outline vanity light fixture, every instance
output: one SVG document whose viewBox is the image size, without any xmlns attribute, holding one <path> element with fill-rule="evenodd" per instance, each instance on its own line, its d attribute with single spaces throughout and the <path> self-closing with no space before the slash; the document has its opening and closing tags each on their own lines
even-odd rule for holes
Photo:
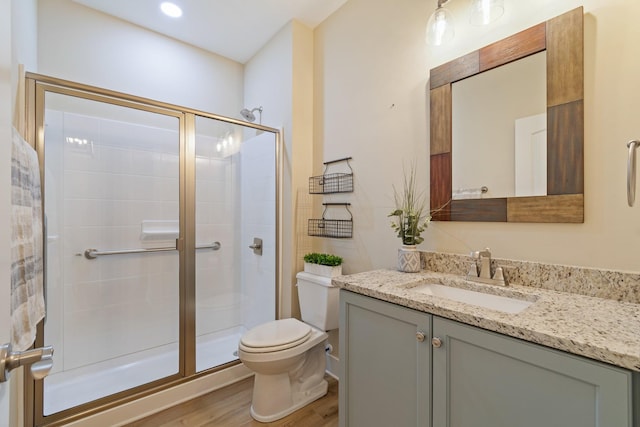
<svg viewBox="0 0 640 427">
<path fill-rule="evenodd" d="M 428 20 L 426 30 L 426 43 L 433 46 L 440 46 L 449 42 L 453 39 L 455 33 L 453 21 L 453 16 L 450 11 L 442 6 L 451 0 L 438 0 L 437 8 Z M 471 8 L 470 23 L 473 25 L 487 25 L 498 19 L 504 12 L 504 0 L 472 0 Z"/>
<path fill-rule="evenodd" d="M 473 0 L 472 3 L 471 9 L 470 23 L 473 25 L 487 25 L 493 22 L 502 16 L 504 12 L 504 0 Z"/>
<path fill-rule="evenodd" d="M 439 46 L 448 43 L 453 39 L 455 33 L 453 23 L 453 17 L 450 11 L 442 6 L 450 0 L 438 0 L 438 7 L 430 17 L 427 24 L 426 31 L 426 41 L 428 45 Z"/>
<path fill-rule="evenodd" d="M 160 6 L 161 11 L 166 15 L 173 18 L 178 18 L 183 15 L 181 14 L 183 13 L 181 8 L 177 5 L 171 2 L 163 2 Z"/>
</svg>

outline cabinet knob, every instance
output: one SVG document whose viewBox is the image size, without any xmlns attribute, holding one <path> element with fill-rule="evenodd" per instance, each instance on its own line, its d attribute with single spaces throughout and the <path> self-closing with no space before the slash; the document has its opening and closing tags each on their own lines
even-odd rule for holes
<svg viewBox="0 0 640 427">
<path fill-rule="evenodd" d="M 439 348 L 442 346 L 442 342 L 440 338 L 436 337 L 433 337 L 431 343 L 432 341 L 432 346 L 435 348 Z"/>
<path fill-rule="evenodd" d="M 418 342 L 423 342 L 425 339 L 426 338 L 424 333 L 422 332 L 417 332 L 416 334 L 416 338 Z"/>
</svg>

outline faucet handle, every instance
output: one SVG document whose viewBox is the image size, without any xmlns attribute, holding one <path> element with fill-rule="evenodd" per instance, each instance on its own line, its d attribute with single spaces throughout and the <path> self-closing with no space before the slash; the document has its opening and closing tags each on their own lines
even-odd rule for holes
<svg viewBox="0 0 640 427">
<path fill-rule="evenodd" d="M 493 278 L 497 283 L 505 286 L 508 285 L 508 282 L 505 276 L 504 277 L 504 272 L 502 267 L 497 267 L 494 274 Z"/>
<path fill-rule="evenodd" d="M 483 250 L 479 251 L 473 251 L 470 253 L 470 257 L 474 259 L 479 259 L 482 257 L 487 257 L 491 258 L 491 254 L 490 247 L 489 249 L 488 247 Z"/>
<path fill-rule="evenodd" d="M 479 273 L 477 264 L 475 262 L 471 262 L 469 265 L 469 268 L 467 273 L 467 277 L 479 277 Z"/>
<path fill-rule="evenodd" d="M 482 256 L 486 257 L 491 258 L 491 253 L 490 248 L 486 247 L 484 250 L 480 251 L 479 255 L 482 257 Z"/>
</svg>

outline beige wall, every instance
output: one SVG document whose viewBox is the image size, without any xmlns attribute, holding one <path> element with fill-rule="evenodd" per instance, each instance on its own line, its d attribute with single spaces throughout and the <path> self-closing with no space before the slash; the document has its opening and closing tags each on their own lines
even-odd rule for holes
<svg viewBox="0 0 640 427">
<path fill-rule="evenodd" d="M 0 193 L 0 218 L 10 218 L 11 170 L 11 129 L 17 109 L 24 105 L 24 99 L 18 99 L 18 82 L 19 78 L 18 64 L 23 64 L 26 69 L 37 71 L 37 60 L 36 29 L 37 23 L 36 0 L 1 0 L 0 7 L 3 12 L 0 24 L 0 112 L 0 160 L 0 182 L 2 186 Z M 24 421 L 23 400 L 22 368 L 11 373 L 10 382 L 0 385 L 0 426 L 22 425 Z M 0 292 L 0 344 L 8 342 L 10 325 L 9 311 L 10 291 L 10 223 L 5 220 L 0 228 L 0 269 L 4 276 Z"/>
<path fill-rule="evenodd" d="M 38 2 L 38 51 L 39 73 L 91 85 L 232 117 L 240 117 L 239 112 L 242 107 L 243 75 L 243 65 L 231 60 L 134 25 L 86 7 L 70 0 L 47 0 Z"/>
<path fill-rule="evenodd" d="M 11 78 L 12 66 L 11 49 L 12 35 L 11 14 L 5 12 L 0 17 L 0 138 L 3 142 L 0 146 L 0 183 L 2 187 L 0 191 L 0 217 L 5 218 L 10 217 L 11 173 L 11 142 L 12 96 L 12 85 Z M 0 286 L 0 345 L 10 341 L 10 288 L 11 260 L 10 256 L 11 228 L 7 220 L 0 222 L 0 270 L 2 274 L 2 286 Z M 18 398 L 11 395 L 11 381 L 7 384 L 0 384 L 0 426 L 10 425 L 10 414 L 15 407 Z M 12 2 L 8 0 L 0 0 L 0 6 L 5 11 L 11 11 Z"/>
<path fill-rule="evenodd" d="M 313 31 L 297 21 L 292 21 L 284 27 L 252 58 L 245 65 L 244 92 L 245 106 L 252 108 L 263 105 L 263 124 L 282 129 L 284 140 L 283 151 L 282 215 L 281 231 L 282 235 L 281 264 L 282 274 L 281 313 L 283 317 L 295 316 L 299 315 L 295 286 L 295 274 L 299 270 L 298 259 L 298 235 L 294 231 L 298 218 L 296 214 L 297 196 L 302 186 L 306 191 L 307 179 L 311 171 L 313 102 Z"/>
<path fill-rule="evenodd" d="M 392 184 L 400 184 L 402 163 L 416 159 L 419 167 L 418 174 L 426 185 L 428 181 L 428 110 L 427 79 L 430 68 L 576 7 L 584 4 L 585 23 L 585 224 L 431 223 L 421 249 L 465 254 L 471 250 L 489 246 L 496 257 L 634 271 L 640 271 L 637 254 L 640 248 L 640 205 L 630 209 L 626 203 L 626 141 L 640 137 L 640 104 L 635 100 L 640 92 L 640 80 L 637 76 L 640 63 L 637 47 L 640 31 L 635 18 L 640 15 L 640 3 L 635 0 L 540 0 L 533 2 L 505 0 L 507 12 L 493 27 L 471 27 L 463 13 L 468 2 L 452 1 L 449 5 L 458 18 L 454 43 L 442 50 L 424 46 L 424 29 L 427 18 L 436 6 L 436 1 L 410 0 L 351 0 L 316 30 L 316 95 L 315 135 L 319 159 L 353 155 L 356 181 L 355 193 L 350 197 L 354 213 L 354 239 L 348 241 L 322 240 L 317 245 L 346 257 L 345 273 L 393 266 L 399 242 L 389 228 L 386 216 L 392 207 Z"/>
<path fill-rule="evenodd" d="M 314 173 L 322 173 L 322 162 L 351 156 L 354 173 L 354 193 L 325 197 L 327 201 L 350 201 L 354 219 L 354 239 L 315 239 L 319 248 L 345 257 L 344 273 L 349 273 L 394 266 L 399 241 L 389 227 L 388 213 L 392 210 L 393 196 L 392 185 L 401 183 L 403 162 L 408 166 L 414 158 L 418 164 L 418 178 L 426 184 L 429 172 L 426 168 L 428 152 L 427 112 L 426 105 L 427 62 L 425 53 L 424 32 L 429 6 L 424 0 L 350 0 L 315 30 L 315 99 L 314 132 L 315 138 Z"/>
</svg>

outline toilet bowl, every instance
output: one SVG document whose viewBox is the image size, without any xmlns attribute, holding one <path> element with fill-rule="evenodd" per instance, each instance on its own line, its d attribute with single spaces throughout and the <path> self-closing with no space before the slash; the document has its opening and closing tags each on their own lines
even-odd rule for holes
<svg viewBox="0 0 640 427">
<path fill-rule="evenodd" d="M 265 422 L 275 421 L 288 415 L 326 394 L 328 385 L 324 378 L 326 365 L 325 347 L 328 336 L 323 329 L 328 326 L 337 327 L 338 288 L 331 286 L 331 279 L 306 273 L 297 273 L 302 318 L 305 322 L 290 318 L 271 321 L 252 328 L 243 335 L 238 346 L 238 356 L 245 366 L 254 372 L 255 376 L 251 409 L 251 416 L 258 421 Z M 314 311 L 305 310 L 305 306 L 314 306 Z M 336 319 L 327 320 L 327 313 Z M 305 311 L 309 314 L 305 318 Z"/>
<path fill-rule="evenodd" d="M 326 394 L 328 385 L 324 379 L 325 363 L 325 344 L 327 334 L 295 319 L 283 319 L 266 323 L 252 329 L 243 336 L 239 345 L 238 356 L 247 367 L 255 373 L 251 412 L 253 418 L 262 422 L 272 422 L 287 415 Z"/>
</svg>

